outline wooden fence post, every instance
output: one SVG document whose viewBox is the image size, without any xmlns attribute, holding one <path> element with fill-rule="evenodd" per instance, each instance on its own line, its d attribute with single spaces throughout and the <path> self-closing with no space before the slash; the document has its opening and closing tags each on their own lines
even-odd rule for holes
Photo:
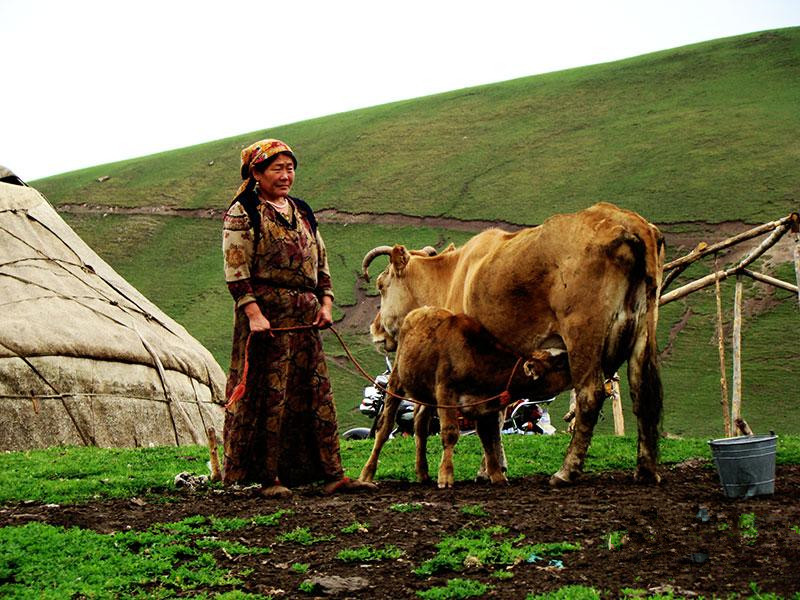
<svg viewBox="0 0 800 600">
<path fill-rule="evenodd" d="M 721 299 L 720 272 L 718 266 L 718 259 L 715 257 L 715 284 L 717 315 L 717 322 L 718 344 L 720 367 L 721 402 L 722 408 L 724 433 L 725 437 L 731 437 L 731 428 L 729 406 L 728 390 L 726 373 L 722 307 Z"/>
<path fill-rule="evenodd" d="M 733 366 L 732 385 L 733 386 L 732 395 L 731 417 L 733 422 L 736 423 L 741 420 L 742 384 L 741 361 L 741 340 L 743 283 L 741 275 L 737 275 L 735 287 L 734 314 L 732 341 Z"/>
</svg>

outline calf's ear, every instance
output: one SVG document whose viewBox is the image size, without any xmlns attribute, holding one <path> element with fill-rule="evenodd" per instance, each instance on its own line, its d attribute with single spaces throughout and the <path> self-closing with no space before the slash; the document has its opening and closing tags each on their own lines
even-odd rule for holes
<svg viewBox="0 0 800 600">
<path fill-rule="evenodd" d="M 408 263 L 410 258 L 410 254 L 404 246 L 398 244 L 393 247 L 391 253 L 391 263 L 397 274 L 401 275 Z"/>
</svg>

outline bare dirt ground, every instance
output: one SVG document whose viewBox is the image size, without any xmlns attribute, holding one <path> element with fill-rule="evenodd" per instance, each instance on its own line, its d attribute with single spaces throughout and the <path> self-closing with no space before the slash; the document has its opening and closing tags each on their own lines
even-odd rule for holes
<svg viewBox="0 0 800 600">
<path fill-rule="evenodd" d="M 0 508 L 0 526 L 19 525 L 32 520 L 105 532 L 145 528 L 154 523 L 176 521 L 195 515 L 242 517 L 271 514 L 280 509 L 292 509 L 277 527 L 252 527 L 221 535 L 248 545 L 273 548 L 271 554 L 234 557 L 216 555 L 219 564 L 235 573 L 253 569 L 246 577 L 246 590 L 279 598 L 313 597 L 298 590 L 299 583 L 316 577 L 329 584 L 332 577 L 350 589 L 325 593 L 337 598 L 414 598 L 418 592 L 459 576 L 492 585 L 486 597 L 519 598 L 572 585 L 592 586 L 609 598 L 618 598 L 626 587 L 689 598 L 699 596 L 724 598 L 753 595 L 751 585 L 788 599 L 800 590 L 800 466 L 777 466 L 775 494 L 745 499 L 725 498 L 715 469 L 708 461 L 693 461 L 680 465 L 662 466 L 663 484 L 652 487 L 636 485 L 628 471 L 585 475 L 573 488 L 551 490 L 545 476 L 516 479 L 507 488 L 460 482 L 451 491 L 405 482 L 382 481 L 378 492 L 323 497 L 316 487 L 298 488 L 289 500 L 263 500 L 254 489 L 231 491 L 208 489 L 170 492 L 173 502 L 163 503 L 152 499 L 107 501 L 61 507 L 25 504 Z M 514 574 L 506 580 L 491 576 L 492 566 L 472 563 L 459 573 L 449 572 L 422 579 L 411 572 L 436 554 L 436 543 L 462 529 L 478 529 L 500 525 L 509 528 L 509 539 L 523 533 L 526 544 L 567 541 L 581 543 L 581 550 L 562 555 L 563 567 L 544 560 L 496 568 Z M 347 563 L 337 558 L 339 550 L 367 545 L 379 549 L 389 544 L 405 551 L 400 559 L 369 563 Z M 316 536 L 336 536 L 333 540 L 307 546 L 275 540 L 277 535 L 305 526 Z M 608 533 L 627 532 L 620 549 L 608 549 Z M 398 503 L 422 505 L 418 512 L 404 513 L 389 508 Z M 743 513 L 756 516 L 750 534 L 739 525 Z M 368 530 L 348 535 L 341 530 L 357 521 L 366 525 Z M 462 508 L 481 506 L 488 516 L 470 516 Z M 301 575 L 290 568 L 293 563 L 309 563 L 310 571 Z"/>
</svg>

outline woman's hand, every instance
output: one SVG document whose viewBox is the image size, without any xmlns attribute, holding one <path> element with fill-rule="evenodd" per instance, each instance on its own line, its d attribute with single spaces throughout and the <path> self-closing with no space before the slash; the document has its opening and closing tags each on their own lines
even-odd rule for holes
<svg viewBox="0 0 800 600">
<path fill-rule="evenodd" d="M 320 308 L 313 323 L 317 327 L 321 329 L 328 327 L 333 323 L 332 316 L 332 299 L 328 296 L 323 296 Z"/>
<path fill-rule="evenodd" d="M 264 316 L 256 302 L 252 302 L 245 305 L 243 309 L 249 321 L 249 326 L 251 333 L 261 332 L 269 330 L 271 327 L 269 320 Z"/>
</svg>

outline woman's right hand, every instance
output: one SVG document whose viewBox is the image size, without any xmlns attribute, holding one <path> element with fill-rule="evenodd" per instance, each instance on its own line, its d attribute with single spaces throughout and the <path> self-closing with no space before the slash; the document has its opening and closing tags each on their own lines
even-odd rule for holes
<svg viewBox="0 0 800 600">
<path fill-rule="evenodd" d="M 250 331 L 253 333 L 266 331 L 270 329 L 271 327 L 269 320 L 264 316 L 256 302 L 252 302 L 244 306 L 244 310 L 248 318 Z"/>
</svg>

